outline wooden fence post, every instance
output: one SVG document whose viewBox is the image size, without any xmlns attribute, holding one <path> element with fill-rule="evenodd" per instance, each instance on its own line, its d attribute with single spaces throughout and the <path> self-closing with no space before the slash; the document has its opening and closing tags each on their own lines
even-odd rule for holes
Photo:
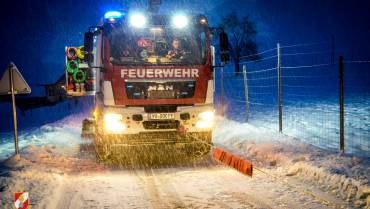
<svg viewBox="0 0 370 209">
<path fill-rule="evenodd" d="M 224 105 L 225 107 L 224 100 L 224 75 L 223 68 L 222 66 L 220 70 L 221 74 L 221 115 L 224 116 L 225 109 Z"/>
<path fill-rule="evenodd" d="M 344 141 L 344 77 L 344 60 L 343 56 L 340 56 L 339 59 L 339 83 L 340 109 L 340 151 L 343 152 L 344 152 L 344 146 L 345 148 Z"/>
<path fill-rule="evenodd" d="M 277 52 L 278 58 L 277 62 L 278 72 L 278 103 L 279 121 L 279 132 L 282 132 L 282 75 L 281 58 L 281 50 L 280 45 L 281 44 L 277 43 Z"/>
<path fill-rule="evenodd" d="M 243 72 L 244 88 L 245 92 L 246 106 L 246 122 L 248 122 L 249 118 L 249 114 L 250 110 L 249 105 L 249 96 L 248 87 L 247 74 L 247 70 L 246 65 L 243 65 Z"/>
</svg>

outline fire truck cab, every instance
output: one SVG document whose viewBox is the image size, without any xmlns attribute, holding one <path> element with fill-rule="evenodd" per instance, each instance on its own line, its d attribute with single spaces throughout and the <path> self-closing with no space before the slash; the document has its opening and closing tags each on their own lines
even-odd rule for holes
<svg viewBox="0 0 370 209">
<path fill-rule="evenodd" d="M 214 88 L 213 70 L 214 60 L 214 49 L 211 45 L 211 31 L 206 18 L 202 15 L 191 15 L 179 14 L 170 16 L 144 12 L 109 11 L 104 16 L 99 26 L 90 28 L 85 35 L 84 53 L 82 58 L 75 63 L 77 70 L 73 70 L 73 59 L 66 62 L 70 69 L 66 74 L 70 88 L 69 95 L 83 94 L 93 94 L 95 98 L 95 107 L 93 119 L 85 120 L 83 126 L 83 132 L 94 134 L 94 142 L 98 158 L 103 160 L 109 157 L 117 147 L 150 146 L 172 146 L 184 148 L 192 154 L 201 155 L 207 154 L 211 147 L 215 112 L 213 104 Z M 76 71 L 83 71 L 79 75 Z"/>
</svg>

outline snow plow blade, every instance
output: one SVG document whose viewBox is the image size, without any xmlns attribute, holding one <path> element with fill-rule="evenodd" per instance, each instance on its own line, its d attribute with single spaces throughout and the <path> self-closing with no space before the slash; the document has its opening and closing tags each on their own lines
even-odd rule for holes
<svg viewBox="0 0 370 209">
<path fill-rule="evenodd" d="M 248 176 L 252 177 L 253 170 L 253 166 L 252 163 L 249 162 L 240 158 L 240 157 L 234 155 L 219 148 L 215 148 L 213 151 L 213 157 L 215 160 L 224 164 L 235 169 L 240 172 Z"/>
</svg>

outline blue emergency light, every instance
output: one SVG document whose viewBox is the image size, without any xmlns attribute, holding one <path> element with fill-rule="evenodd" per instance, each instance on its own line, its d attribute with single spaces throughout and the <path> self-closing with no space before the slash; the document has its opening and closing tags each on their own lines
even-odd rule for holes
<svg viewBox="0 0 370 209">
<path fill-rule="evenodd" d="M 107 19 L 111 20 L 112 19 L 118 19 L 122 18 L 123 14 L 122 12 L 116 11 L 109 11 L 105 13 L 104 18 Z"/>
</svg>

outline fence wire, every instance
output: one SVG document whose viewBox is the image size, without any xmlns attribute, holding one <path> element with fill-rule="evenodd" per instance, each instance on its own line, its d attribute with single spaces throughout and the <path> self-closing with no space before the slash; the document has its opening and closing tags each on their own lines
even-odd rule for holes
<svg viewBox="0 0 370 209">
<path fill-rule="evenodd" d="M 225 116 L 235 120 L 250 123 L 258 127 L 278 132 L 279 128 L 278 93 L 278 70 L 277 59 L 281 58 L 282 104 L 282 114 L 283 134 L 298 138 L 313 145 L 330 150 L 339 150 L 340 118 L 339 87 L 339 62 L 333 59 L 333 54 L 330 50 L 330 44 L 326 42 L 318 42 L 309 44 L 298 44 L 280 47 L 281 55 L 277 54 L 277 48 L 268 49 L 260 53 L 261 59 L 256 61 L 245 60 L 240 63 L 246 68 L 246 72 L 248 95 L 245 91 L 245 80 L 242 73 L 235 73 L 233 66 L 227 66 L 221 71 L 216 71 L 216 78 L 217 82 L 216 89 L 216 101 L 221 101 L 221 87 L 220 83 L 223 76 L 224 88 Z M 370 157 L 370 61 L 366 60 L 346 60 L 344 66 L 344 113 L 345 152 Z M 222 108 L 220 103 L 216 102 L 218 109 Z M 248 56 L 242 58 L 248 59 Z"/>
<path fill-rule="evenodd" d="M 349 151 L 353 152 L 368 153 L 365 155 L 370 156 L 370 84 L 370 60 L 364 61 L 366 60 L 345 62 L 344 67 L 344 105 L 345 109 L 344 126 L 345 142 L 350 150 Z"/>
</svg>

